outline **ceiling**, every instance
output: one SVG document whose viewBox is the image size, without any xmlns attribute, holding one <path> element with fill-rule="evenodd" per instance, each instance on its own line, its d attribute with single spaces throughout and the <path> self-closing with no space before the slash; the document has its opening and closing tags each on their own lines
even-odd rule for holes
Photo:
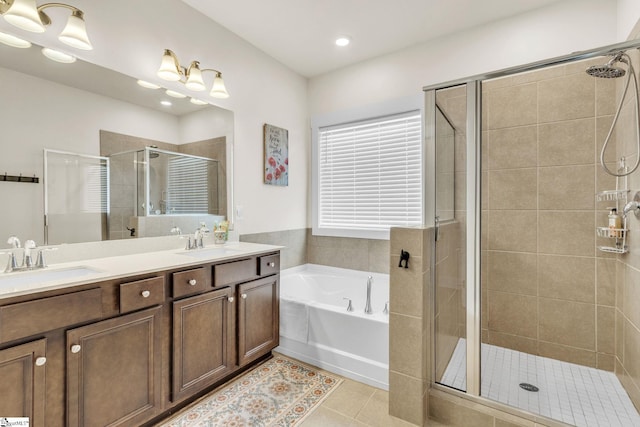
<svg viewBox="0 0 640 427">
<path fill-rule="evenodd" d="M 189 5 L 303 76 L 312 77 L 371 58 L 382 55 L 453 33 L 542 7 L 561 0 L 349 0 L 182 0 Z M 353 39 L 349 47 L 339 48 L 333 42 L 341 34 Z"/>
</svg>

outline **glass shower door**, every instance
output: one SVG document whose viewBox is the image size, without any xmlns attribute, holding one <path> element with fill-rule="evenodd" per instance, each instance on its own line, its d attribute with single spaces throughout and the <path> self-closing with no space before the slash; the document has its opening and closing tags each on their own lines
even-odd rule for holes
<svg viewBox="0 0 640 427">
<path fill-rule="evenodd" d="M 433 266 L 433 326 L 432 330 L 433 356 L 432 373 L 434 382 L 473 394 L 477 394 L 479 358 L 479 324 L 476 310 L 480 303 L 474 289 L 467 289 L 467 283 L 474 284 L 476 254 L 474 245 L 478 224 L 473 213 L 477 204 L 475 179 L 476 169 L 476 124 L 477 86 L 476 81 L 454 86 L 426 91 L 427 172 L 431 205 L 427 209 L 435 226 L 435 238 Z"/>
</svg>

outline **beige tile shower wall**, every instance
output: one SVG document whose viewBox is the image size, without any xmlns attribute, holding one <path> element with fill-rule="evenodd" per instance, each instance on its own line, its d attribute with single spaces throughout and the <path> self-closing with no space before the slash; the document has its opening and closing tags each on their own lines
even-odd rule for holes
<svg viewBox="0 0 640 427">
<path fill-rule="evenodd" d="M 589 77 L 584 71 L 588 66 L 603 60 L 597 59 L 486 82 L 483 86 L 483 237 L 482 241 L 483 269 L 483 342 L 607 370 L 614 370 L 615 290 L 613 284 L 616 258 L 596 250 L 596 245 L 612 245 L 595 236 L 595 226 L 607 226 L 607 203 L 595 203 L 596 191 L 615 188 L 615 181 L 600 171 L 598 164 L 599 150 L 615 111 L 615 81 Z M 608 161 L 615 161 L 615 153 L 608 153 Z"/>
<path fill-rule="evenodd" d="M 389 414 L 417 425 L 425 425 L 427 421 L 428 391 L 430 380 L 430 329 L 431 321 L 430 300 L 430 279 L 431 249 L 433 242 L 433 230 L 420 228 L 392 228 L 390 247 L 391 251 L 390 262 L 390 306 L 389 327 L 390 343 L 389 366 Z M 410 255 L 408 268 L 398 268 L 401 250 L 409 251 Z"/>
<path fill-rule="evenodd" d="M 629 215 L 627 222 L 629 253 L 618 256 L 616 265 L 615 286 L 615 323 L 616 327 L 615 340 L 615 365 L 616 373 L 637 408 L 640 408 L 640 312 L 638 308 L 640 304 L 640 220 L 633 215 Z M 616 147 L 617 157 L 625 156 L 628 164 L 633 165 L 637 158 L 636 140 L 638 129 L 635 117 L 634 100 L 632 96 L 627 95 L 618 123 L 616 133 Z M 630 198 L 640 189 L 640 171 L 636 171 L 629 176 Z M 636 77 L 640 79 L 640 53 L 636 50 L 626 52 L 630 55 L 636 73 Z M 617 100 L 621 97 L 624 80 L 618 78 L 617 87 Z M 640 21 L 632 34 L 630 39 L 640 38 Z M 633 87 L 631 82 L 630 91 Z"/>
</svg>

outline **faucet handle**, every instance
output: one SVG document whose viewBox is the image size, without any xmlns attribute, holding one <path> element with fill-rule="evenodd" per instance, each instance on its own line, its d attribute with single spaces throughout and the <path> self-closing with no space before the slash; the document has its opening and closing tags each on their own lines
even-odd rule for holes
<svg viewBox="0 0 640 427">
<path fill-rule="evenodd" d="M 10 273 L 16 269 L 18 268 L 17 261 L 16 262 L 15 252 L 11 251 L 7 251 L 9 252 L 0 252 L 0 254 L 4 254 L 9 255 L 9 256 L 6 268 L 5 267 L 4 273 Z"/>
<path fill-rule="evenodd" d="M 40 249 L 37 256 L 36 264 L 36 268 L 46 268 L 48 265 L 46 261 L 45 254 L 45 252 L 50 251 L 55 251 L 59 248 L 55 247 L 53 248 L 40 248 Z"/>
<path fill-rule="evenodd" d="M 352 304 L 352 300 L 351 299 L 347 297 L 343 297 L 343 300 L 348 300 L 348 304 L 346 310 L 347 312 L 351 312 L 354 311 Z"/>
<path fill-rule="evenodd" d="M 388 300 L 385 304 L 383 311 L 384 314 L 389 314 L 389 302 Z"/>
</svg>

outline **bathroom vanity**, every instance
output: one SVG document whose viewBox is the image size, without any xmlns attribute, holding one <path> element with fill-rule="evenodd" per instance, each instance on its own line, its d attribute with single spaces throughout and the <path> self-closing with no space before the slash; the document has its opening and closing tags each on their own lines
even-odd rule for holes
<svg viewBox="0 0 640 427">
<path fill-rule="evenodd" d="M 32 426 L 134 426 L 156 421 L 238 374 L 254 363 L 268 356 L 279 343 L 279 247 L 237 243 L 232 250 L 166 251 L 83 261 L 81 266 L 96 272 L 69 280 L 57 279 L 42 286 L 32 285 L 0 292 L 0 416 L 21 416 L 30 418 Z"/>
</svg>

